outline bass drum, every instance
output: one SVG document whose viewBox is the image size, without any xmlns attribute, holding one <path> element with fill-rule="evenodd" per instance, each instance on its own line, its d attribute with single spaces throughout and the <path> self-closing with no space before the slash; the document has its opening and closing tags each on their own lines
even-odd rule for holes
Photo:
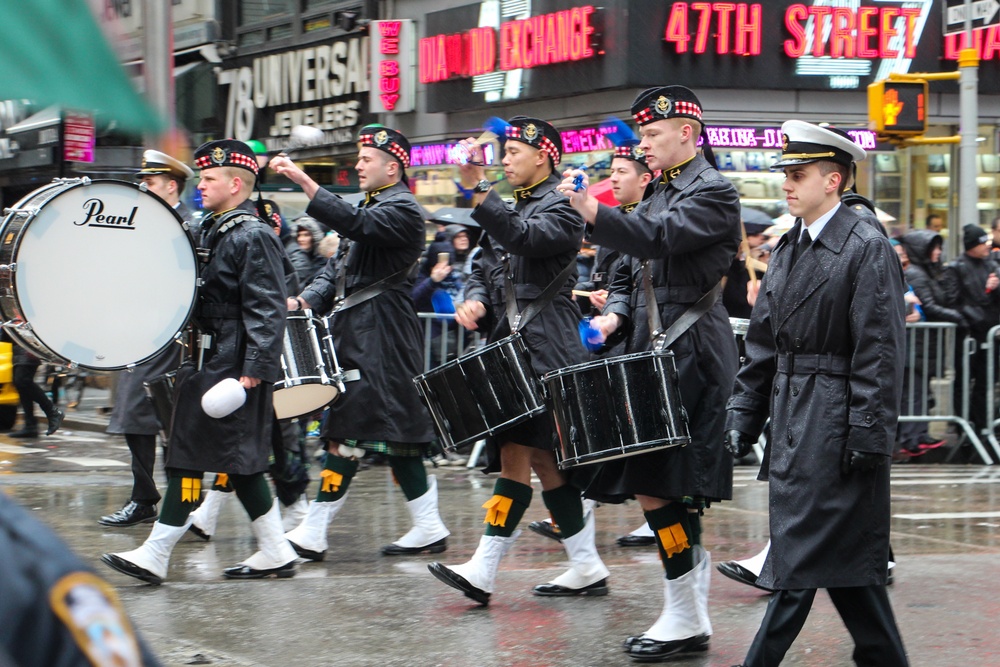
<svg viewBox="0 0 1000 667">
<path fill-rule="evenodd" d="M 6 211 L 0 231 L 0 314 L 5 328 L 24 347 L 40 357 L 95 371 L 119 370 L 146 361 L 171 344 L 187 322 L 195 304 L 198 276 L 197 251 L 182 219 L 164 201 L 132 182 L 83 179 L 58 180 L 33 192 Z"/>
</svg>

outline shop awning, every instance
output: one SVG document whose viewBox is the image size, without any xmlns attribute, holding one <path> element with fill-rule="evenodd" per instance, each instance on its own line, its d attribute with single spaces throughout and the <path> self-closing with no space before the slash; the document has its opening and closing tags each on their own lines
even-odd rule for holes
<svg viewBox="0 0 1000 667">
<path fill-rule="evenodd" d="M 41 104 L 58 104 L 66 108 L 95 112 L 116 121 L 120 127 L 135 131 L 162 131 L 166 126 L 164 121 L 135 90 L 108 44 L 84 0 L 29 0 L 0 4 L 0 23 L 6 30 L 0 45 L 0 99 L 28 99 Z"/>
</svg>

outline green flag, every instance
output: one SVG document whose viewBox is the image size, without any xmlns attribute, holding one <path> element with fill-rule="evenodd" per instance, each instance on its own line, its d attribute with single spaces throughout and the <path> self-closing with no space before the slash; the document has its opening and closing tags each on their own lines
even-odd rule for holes
<svg viewBox="0 0 1000 667">
<path fill-rule="evenodd" d="M 165 130 L 165 122 L 135 89 L 105 39 L 85 0 L 6 0 L 0 4 L 0 24 L 5 28 L 0 43 L 0 99 L 28 99 L 43 105 L 58 104 L 64 107 L 92 111 L 117 121 L 122 128 L 142 132 L 157 132 Z"/>
</svg>

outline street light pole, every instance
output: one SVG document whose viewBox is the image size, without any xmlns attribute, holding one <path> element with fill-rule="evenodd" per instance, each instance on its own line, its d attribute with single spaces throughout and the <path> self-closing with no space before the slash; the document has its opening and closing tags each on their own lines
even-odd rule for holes
<svg viewBox="0 0 1000 667">
<path fill-rule="evenodd" d="M 960 117 L 959 176 L 959 219 L 962 227 L 969 224 L 979 224 L 976 156 L 978 149 L 978 54 L 973 45 L 972 12 L 971 0 L 966 0 L 965 30 L 967 39 L 966 48 L 962 49 L 959 55 Z M 958 226 L 951 226 L 951 239 L 953 248 L 960 248 L 962 236 Z"/>
<path fill-rule="evenodd" d="M 145 0 L 143 6 L 143 49 L 144 55 L 143 72 L 146 94 L 151 105 L 166 119 L 171 130 L 176 127 L 175 97 L 173 71 L 173 56 L 174 46 L 172 25 L 171 2 L 162 0 Z M 146 137 L 147 145 L 156 147 L 159 137 Z"/>
</svg>

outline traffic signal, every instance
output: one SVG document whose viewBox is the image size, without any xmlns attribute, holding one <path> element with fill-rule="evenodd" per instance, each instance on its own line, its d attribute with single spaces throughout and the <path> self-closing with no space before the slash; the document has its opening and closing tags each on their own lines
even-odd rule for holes
<svg viewBox="0 0 1000 667">
<path fill-rule="evenodd" d="M 928 85 L 926 80 L 908 81 L 891 81 L 883 80 L 868 85 L 868 104 L 869 128 L 881 135 L 911 136 L 925 134 L 927 126 L 927 113 Z"/>
</svg>

